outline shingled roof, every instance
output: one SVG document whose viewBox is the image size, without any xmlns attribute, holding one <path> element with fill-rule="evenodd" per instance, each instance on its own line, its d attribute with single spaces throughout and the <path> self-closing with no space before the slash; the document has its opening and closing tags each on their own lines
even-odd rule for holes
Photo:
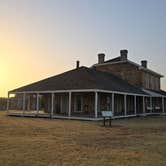
<svg viewBox="0 0 166 166">
<path fill-rule="evenodd" d="M 162 90 L 159 90 L 159 91 L 148 89 L 144 89 L 155 93 L 156 93 L 163 96 L 166 96 L 166 91 Z"/>
<path fill-rule="evenodd" d="M 47 91 L 66 90 L 70 90 L 89 89 L 96 89 L 114 91 L 128 93 L 133 93 L 135 94 L 148 95 L 140 89 L 133 86 L 129 84 L 125 81 L 111 74 L 104 72 L 98 71 L 94 68 L 80 67 L 80 68 L 72 70 L 69 71 L 49 78 L 42 80 L 14 90 L 10 91 L 10 92 L 14 93 L 15 92 L 28 92 L 39 91 L 37 92 L 43 91 Z"/>
</svg>

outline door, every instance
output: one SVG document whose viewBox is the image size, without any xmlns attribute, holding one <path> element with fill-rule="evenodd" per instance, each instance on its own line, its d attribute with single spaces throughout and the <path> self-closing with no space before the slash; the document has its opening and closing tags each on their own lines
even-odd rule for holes
<svg viewBox="0 0 166 166">
<path fill-rule="evenodd" d="M 56 95 L 55 97 L 54 104 L 55 112 L 56 114 L 60 114 L 61 110 L 61 96 L 60 95 Z"/>
<path fill-rule="evenodd" d="M 64 94 L 61 96 L 61 113 L 63 113 L 63 114 L 68 112 L 68 106 L 69 108 L 68 103 L 68 96 Z"/>
<path fill-rule="evenodd" d="M 75 98 L 75 108 L 74 106 L 75 110 L 74 108 L 75 112 L 82 112 L 83 110 L 83 96 L 79 95 L 76 95 Z"/>
</svg>

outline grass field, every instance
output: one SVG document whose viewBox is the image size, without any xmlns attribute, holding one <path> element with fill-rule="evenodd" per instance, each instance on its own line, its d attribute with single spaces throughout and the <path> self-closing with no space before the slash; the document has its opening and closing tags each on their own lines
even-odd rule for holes
<svg viewBox="0 0 166 166">
<path fill-rule="evenodd" d="M 166 117 L 153 117 L 137 118 L 118 120 L 113 120 L 113 128 L 106 127 L 102 127 L 101 123 L 97 122 L 74 121 L 68 120 L 61 120 L 53 119 L 55 120 L 44 119 L 9 117 L 5 115 L 5 112 L 0 112 L 0 166 L 71 166 L 144 166 L 166 166 Z"/>
</svg>

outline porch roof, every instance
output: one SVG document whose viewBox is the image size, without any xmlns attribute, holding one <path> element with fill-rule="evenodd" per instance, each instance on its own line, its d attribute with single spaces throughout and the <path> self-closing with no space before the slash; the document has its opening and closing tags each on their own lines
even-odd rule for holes
<svg viewBox="0 0 166 166">
<path fill-rule="evenodd" d="M 166 91 L 162 90 L 161 90 L 158 92 L 166 97 Z"/>
<path fill-rule="evenodd" d="M 160 89 L 160 91 L 156 91 L 147 89 L 143 89 L 143 91 L 153 97 L 166 97 L 166 92 L 165 91 L 161 91 Z"/>
<path fill-rule="evenodd" d="M 67 90 L 94 89 L 104 90 L 128 93 L 142 95 L 147 95 L 147 93 L 136 87 L 131 85 L 125 81 L 112 74 L 111 74 L 104 72 L 98 71 L 94 68 L 80 67 L 80 68 L 72 70 L 40 81 L 12 90 L 10 93 L 25 92 L 31 92 L 50 91 Z"/>
</svg>

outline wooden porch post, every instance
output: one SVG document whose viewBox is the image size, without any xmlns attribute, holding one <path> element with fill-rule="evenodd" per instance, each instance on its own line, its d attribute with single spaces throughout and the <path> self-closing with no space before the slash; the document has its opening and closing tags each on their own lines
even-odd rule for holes
<svg viewBox="0 0 166 166">
<path fill-rule="evenodd" d="M 23 93 L 23 116 L 25 112 L 25 103 L 26 95 L 27 94 Z"/>
<path fill-rule="evenodd" d="M 28 108 L 27 108 L 29 112 L 30 108 L 30 95 L 29 93 L 28 100 Z"/>
<path fill-rule="evenodd" d="M 143 95 L 143 113 L 145 113 L 145 97 Z"/>
<path fill-rule="evenodd" d="M 153 97 L 150 97 L 150 101 L 151 113 L 153 111 L 152 98 Z"/>
<path fill-rule="evenodd" d="M 127 95 L 124 95 L 124 111 L 126 117 L 127 114 Z"/>
<path fill-rule="evenodd" d="M 112 113 L 114 117 L 114 93 L 112 93 Z"/>
<path fill-rule="evenodd" d="M 95 118 L 99 117 L 98 116 L 98 92 L 95 92 Z"/>
<path fill-rule="evenodd" d="M 135 94 L 134 99 L 134 110 L 136 116 L 137 113 L 137 96 Z"/>
<path fill-rule="evenodd" d="M 53 116 L 54 106 L 54 93 L 52 93 L 51 96 L 51 115 L 50 113 L 52 119 Z"/>
<path fill-rule="evenodd" d="M 37 115 L 36 113 L 37 117 L 39 113 L 39 93 L 37 93 L 36 96 L 36 107 Z"/>
<path fill-rule="evenodd" d="M 165 111 L 164 98 L 163 96 L 162 98 L 162 110 L 163 114 Z"/>
<path fill-rule="evenodd" d="M 71 114 L 71 96 L 72 92 L 69 92 L 69 108 L 68 115 L 70 118 Z"/>
<path fill-rule="evenodd" d="M 7 107 L 6 110 L 7 108 L 7 113 L 9 113 L 9 109 L 10 99 L 10 93 L 8 93 L 7 103 Z"/>
</svg>

